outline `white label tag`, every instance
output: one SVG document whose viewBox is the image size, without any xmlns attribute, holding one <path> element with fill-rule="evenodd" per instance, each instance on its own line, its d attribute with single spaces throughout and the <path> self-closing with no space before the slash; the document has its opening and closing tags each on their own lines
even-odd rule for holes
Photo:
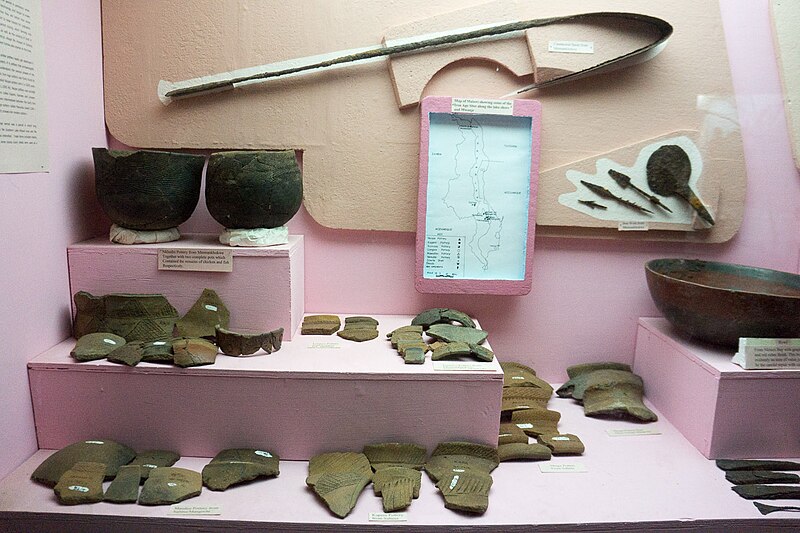
<svg viewBox="0 0 800 533">
<path fill-rule="evenodd" d="M 145 464 L 141 466 L 145 467 L 150 468 L 150 469 L 157 468 L 157 465 L 153 464 Z"/>
<path fill-rule="evenodd" d="M 156 341 L 152 343 L 154 347 L 155 346 L 161 346 L 166 345 L 166 342 L 164 341 Z"/>
<path fill-rule="evenodd" d="M 368 516 L 368 520 L 371 522 L 407 522 L 407 513 L 403 512 L 399 513 L 371 512 Z"/>
<path fill-rule="evenodd" d="M 739 350 L 731 361 L 747 370 L 754 369 L 766 370 L 771 369 L 800 369 L 800 339 L 739 338 Z"/>
<path fill-rule="evenodd" d="M 451 113 L 475 113 L 501 115 L 513 115 L 513 100 L 468 99 L 460 98 L 453 98 L 451 105 Z"/>
<path fill-rule="evenodd" d="M 487 371 L 492 370 L 492 362 L 473 362 L 451 361 L 433 361 L 433 367 L 434 371 Z"/>
<path fill-rule="evenodd" d="M 86 444 L 90 444 L 103 445 L 104 443 L 104 441 L 94 440 L 89 440 L 85 441 Z"/>
<path fill-rule="evenodd" d="M 169 482 L 168 481 L 167 486 L 172 487 L 176 487 L 177 485 L 178 484 L 173 482 Z"/>
<path fill-rule="evenodd" d="M 539 466 L 540 472 L 545 473 L 585 473 L 589 471 L 583 463 L 553 463 L 549 462 L 547 463 L 540 463 Z"/>
<path fill-rule="evenodd" d="M 158 270 L 198 271 L 203 272 L 233 272 L 233 250 L 199 249 L 158 249 Z"/>
<path fill-rule="evenodd" d="M 549 41 L 548 46 L 548 52 L 555 53 L 591 54 L 594 54 L 594 42 L 586 41 Z"/>
<path fill-rule="evenodd" d="M 108 344 L 115 345 L 117 344 L 117 342 L 111 339 L 105 338 L 104 337 L 103 342 Z"/>
<path fill-rule="evenodd" d="M 272 458 L 272 454 L 266 451 L 258 450 L 257 451 L 256 449 L 255 454 L 266 458 Z"/>
<path fill-rule="evenodd" d="M 308 347 L 311 349 L 340 349 L 342 344 L 334 342 L 314 342 Z"/>
<path fill-rule="evenodd" d="M 460 477 L 459 475 L 455 475 L 452 479 L 449 486 L 449 490 L 452 490 L 457 484 Z"/>
<path fill-rule="evenodd" d="M 552 439 L 550 440 L 557 441 L 570 441 L 570 438 L 565 436 L 555 436 L 557 437 L 552 437 Z"/>
<path fill-rule="evenodd" d="M 90 489 L 84 486 L 74 485 L 72 485 L 68 487 L 69 490 L 84 493 L 89 492 Z"/>
<path fill-rule="evenodd" d="M 222 514 L 222 505 L 186 505 L 176 504 L 171 506 L 170 513 L 174 515 L 213 515 L 217 516 Z"/>
<path fill-rule="evenodd" d="M 649 231 L 649 226 L 648 222 L 644 221 L 620 221 L 618 224 L 618 231 L 622 232 L 625 231 Z"/>
<path fill-rule="evenodd" d="M 521 429 L 532 429 L 533 427 L 534 426 L 530 423 L 519 423 L 515 425 Z"/>
<path fill-rule="evenodd" d="M 630 429 L 607 429 L 606 431 L 609 436 L 614 437 L 648 436 L 653 435 L 661 435 L 661 431 L 657 428 L 634 428 Z"/>
<path fill-rule="evenodd" d="M 511 379 L 516 380 L 523 380 L 526 378 L 523 376 L 512 376 Z"/>
<path fill-rule="evenodd" d="M 210 304 L 206 304 L 204 307 L 208 310 L 214 312 L 218 311 L 218 307 Z"/>
</svg>

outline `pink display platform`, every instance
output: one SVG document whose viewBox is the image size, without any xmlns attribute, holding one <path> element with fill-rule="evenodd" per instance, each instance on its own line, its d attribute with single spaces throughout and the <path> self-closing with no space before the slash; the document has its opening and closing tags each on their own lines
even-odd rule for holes
<svg viewBox="0 0 800 533">
<path fill-rule="evenodd" d="M 181 315 L 190 308 L 205 288 L 215 289 L 231 312 L 231 329 L 250 329 L 267 332 L 283 326 L 287 341 L 299 325 L 304 311 L 304 249 L 302 236 L 290 235 L 288 244 L 261 248 L 238 248 L 220 244 L 216 234 L 187 234 L 177 241 L 157 244 L 123 245 L 110 243 L 107 238 L 95 238 L 67 247 L 71 295 L 83 290 L 96 295 L 115 293 L 159 293 L 165 295 Z M 233 272 L 201 272 L 158 270 L 158 249 L 194 249 L 233 250 Z"/>
<path fill-rule="evenodd" d="M 190 456 L 212 456 L 225 447 L 264 446 L 286 459 L 305 460 L 324 451 L 358 448 L 372 441 L 413 441 L 431 448 L 444 440 L 468 440 L 493 445 L 497 441 L 503 374 L 497 359 L 473 371 L 435 371 L 429 357 L 423 365 L 407 365 L 385 338 L 386 333 L 411 322 L 411 316 L 378 316 L 380 337 L 360 344 L 332 336 L 297 336 L 277 352 L 238 358 L 220 355 L 214 365 L 184 369 L 170 366 L 144 363 L 132 368 L 104 361 L 77 363 L 68 355 L 75 342 L 69 339 L 32 360 L 28 365 L 39 448 L 57 449 L 92 434 L 124 442 L 135 448 L 168 448 Z"/>
<path fill-rule="evenodd" d="M 776 513 L 764 518 L 751 503 L 737 496 L 714 463 L 704 458 L 662 415 L 657 423 L 647 425 L 586 418 L 573 400 L 553 398 L 548 407 L 562 413 L 559 429 L 579 435 L 587 447 L 583 457 L 563 457 L 540 463 L 525 462 L 503 463 L 494 471 L 488 511 L 480 517 L 445 510 L 441 496 L 424 473 L 420 495 L 406 512 L 406 522 L 383 524 L 369 521 L 369 514 L 382 511 L 380 500 L 367 486 L 350 515 L 344 519 L 335 518 L 305 485 L 307 462 L 281 461 L 279 477 L 230 488 L 226 493 L 204 490 L 199 497 L 183 502 L 180 506 L 218 507 L 218 516 L 176 516 L 169 506 L 155 507 L 103 503 L 70 507 L 57 504 L 52 490 L 29 480 L 31 472 L 50 452 L 40 451 L 0 483 L 0 531 L 78 531 L 82 533 L 101 531 L 172 532 L 221 531 L 374 531 L 384 528 L 406 531 L 571 531 L 716 531 L 734 532 L 771 531 L 799 531 L 800 519 L 796 513 Z M 540 464 L 583 465 L 584 473 L 541 473 Z M 611 437 L 608 429 L 654 429 L 661 434 L 627 437 Z M 185 457 L 177 465 L 200 471 L 209 459 Z M 244 437 L 236 443 L 249 446 L 253 442 Z M 789 501 L 775 501 L 775 505 L 792 505 Z M 147 426 L 138 426 L 137 431 L 148 431 Z M 242 420 L 242 428 L 253 421 Z"/>
<path fill-rule="evenodd" d="M 704 344 L 685 338 L 664 318 L 640 318 L 637 335 L 634 371 L 644 379 L 647 397 L 684 435 L 707 458 L 783 458 L 800 456 L 800 373 L 795 370 L 744 370 L 730 361 L 735 351 Z"/>
</svg>

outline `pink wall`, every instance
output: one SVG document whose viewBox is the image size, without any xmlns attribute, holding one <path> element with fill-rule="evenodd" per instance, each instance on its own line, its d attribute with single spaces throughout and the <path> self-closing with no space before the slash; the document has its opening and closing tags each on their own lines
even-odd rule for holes
<svg viewBox="0 0 800 533">
<path fill-rule="evenodd" d="M 414 313 L 428 306 L 454 306 L 476 315 L 491 333 L 490 340 L 502 359 L 516 359 L 533 365 L 546 380 L 561 380 L 565 366 L 579 362 L 604 359 L 632 361 L 637 317 L 657 315 L 644 282 L 643 263 L 648 259 L 665 256 L 687 256 L 745 263 L 800 272 L 800 177 L 792 162 L 772 44 L 767 0 L 722 0 L 748 169 L 748 193 L 744 224 L 738 235 L 728 244 L 708 246 L 536 238 L 533 291 L 526 297 L 466 297 L 422 296 L 413 291 L 414 235 L 339 231 L 321 228 L 303 211 L 290 223 L 292 232 L 306 235 L 306 310 L 348 313 Z M 100 12 L 98 0 L 63 2 L 43 0 L 47 53 L 51 173 L 0 177 L 0 195 L 4 248 L 1 257 L 5 356 L 0 365 L 0 406 L 0 478 L 36 449 L 25 367 L 26 361 L 68 336 L 69 291 L 64 258 L 66 245 L 104 232 L 107 225 L 92 196 L 90 146 L 105 144 L 102 113 Z M 183 231 L 214 232 L 219 228 L 201 204 Z"/>
<path fill-rule="evenodd" d="M 50 173 L 0 175 L 0 222 L 2 241 L 0 256 L 0 322 L 3 332 L 3 351 L 0 359 L 0 479 L 37 450 L 26 368 L 27 361 L 69 335 L 69 291 L 65 246 L 103 231 L 105 227 L 94 199 L 90 147 L 106 144 L 103 115 L 100 20 L 99 0 L 70 1 L 44 0 L 42 4 L 45 41 Z"/>
</svg>

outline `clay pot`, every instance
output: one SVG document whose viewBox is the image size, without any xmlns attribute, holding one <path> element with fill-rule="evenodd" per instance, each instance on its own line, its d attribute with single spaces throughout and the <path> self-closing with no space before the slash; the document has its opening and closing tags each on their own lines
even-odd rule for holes
<svg viewBox="0 0 800 533">
<path fill-rule="evenodd" d="M 129 229 L 152 231 L 173 228 L 189 219 L 198 202 L 205 156 L 167 152 L 109 150 L 105 148 L 93 148 L 96 196 L 103 210 L 115 224 Z"/>
<path fill-rule="evenodd" d="M 302 202 L 302 175 L 293 150 L 279 151 L 242 151 L 220 152 L 211 155 L 207 171 L 205 195 L 208 209 L 213 218 L 226 228 L 233 229 L 273 228 L 282 226 L 296 214 Z"/>
</svg>

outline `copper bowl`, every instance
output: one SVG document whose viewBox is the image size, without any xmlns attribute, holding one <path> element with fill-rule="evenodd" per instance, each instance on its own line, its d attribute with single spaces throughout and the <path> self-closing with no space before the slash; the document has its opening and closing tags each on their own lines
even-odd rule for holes
<svg viewBox="0 0 800 533">
<path fill-rule="evenodd" d="M 800 275 L 749 266 L 699 260 L 666 258 L 649 261 L 645 267 L 649 291 L 657 307 L 676 328 L 696 338 L 710 343 L 727 346 L 738 346 L 739 337 L 784 338 L 800 338 Z"/>
</svg>

